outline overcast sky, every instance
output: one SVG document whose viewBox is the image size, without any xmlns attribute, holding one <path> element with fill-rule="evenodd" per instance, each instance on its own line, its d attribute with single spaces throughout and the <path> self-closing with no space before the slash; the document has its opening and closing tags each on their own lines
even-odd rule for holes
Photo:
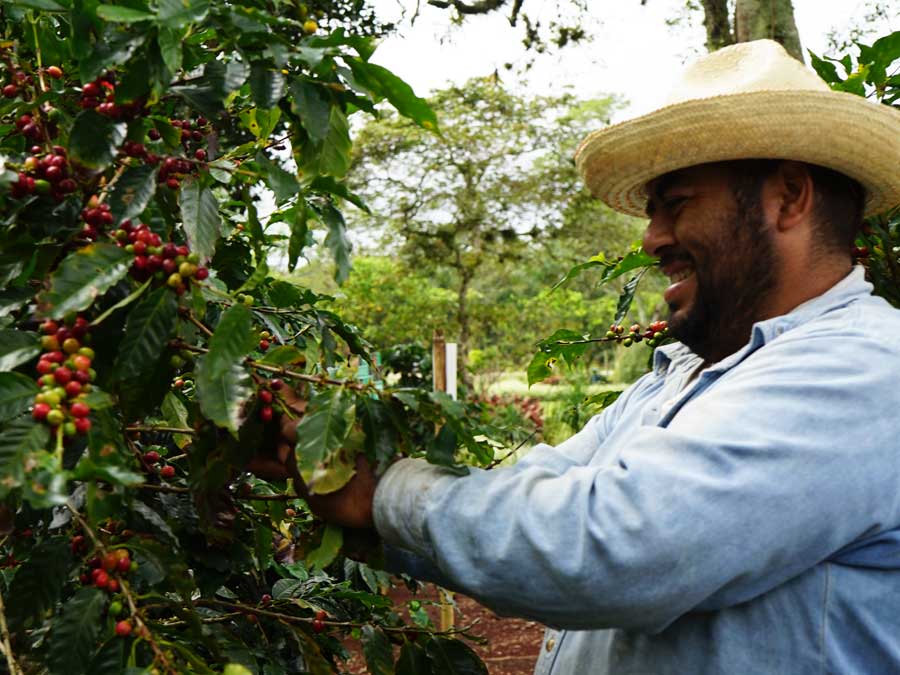
<svg viewBox="0 0 900 675">
<path fill-rule="evenodd" d="M 553 93 L 566 86 L 574 88 L 585 99 L 612 93 L 624 96 L 632 105 L 618 114 L 619 118 L 650 110 L 660 90 L 667 91 L 667 82 L 677 75 L 685 61 L 705 52 L 701 12 L 686 13 L 686 0 L 648 0 L 643 7 L 640 0 L 590 0 L 595 9 L 586 28 L 597 36 L 592 43 L 558 50 L 555 55 L 539 57 L 522 86 L 534 92 Z M 383 41 L 372 60 L 389 68 L 412 85 L 421 96 L 450 82 L 459 83 L 473 76 L 486 75 L 497 69 L 506 83 L 517 84 L 517 77 L 503 68 L 506 63 L 521 65 L 527 60 L 521 43 L 522 31 L 508 26 L 508 8 L 487 16 L 469 18 L 461 29 L 448 28 L 450 12 L 431 7 L 421 0 L 420 13 L 412 27 L 408 21 L 416 6 L 416 0 L 375 0 L 374 4 L 382 18 L 402 19 L 400 33 Z M 843 35 L 852 24 L 858 24 L 867 4 L 862 0 L 794 0 L 795 14 L 803 46 L 819 54 L 827 50 L 829 32 L 836 30 Z M 555 0 L 525 0 L 524 9 L 546 23 L 556 17 L 549 15 L 559 5 Z M 899 29 L 900 25 L 879 24 L 876 35 Z M 677 25 L 667 25 L 667 20 L 683 17 Z M 900 0 L 894 0 L 894 7 L 900 6 Z"/>
</svg>

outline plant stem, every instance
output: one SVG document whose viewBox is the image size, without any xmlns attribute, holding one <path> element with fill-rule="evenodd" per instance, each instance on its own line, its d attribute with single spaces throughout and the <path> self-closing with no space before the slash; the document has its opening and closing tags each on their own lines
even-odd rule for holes
<svg viewBox="0 0 900 675">
<path fill-rule="evenodd" d="M 366 390 L 370 386 L 346 380 L 338 380 L 322 376 L 311 375 L 289 370 L 283 367 L 269 365 L 247 358 L 246 363 L 257 370 L 269 372 L 293 379 L 318 384 L 326 384 L 360 390 Z M 171 348 L 180 349 L 200 354 L 205 354 L 210 351 L 204 348 L 192 346 L 178 340 L 175 340 L 170 343 Z"/>
<path fill-rule="evenodd" d="M 168 432 L 189 435 L 197 435 L 197 433 L 194 429 L 188 428 L 173 427 L 161 425 L 131 425 L 126 427 L 126 431 L 133 432 Z"/>
<path fill-rule="evenodd" d="M 520 449 L 529 441 L 534 437 L 537 432 L 536 430 L 523 440 L 514 448 L 507 453 L 501 458 L 493 460 L 487 467 L 487 469 L 491 469 L 495 467 L 517 452 Z"/>
<path fill-rule="evenodd" d="M 21 675 L 22 671 L 16 662 L 11 645 L 10 637 L 5 614 L 5 606 L 3 601 L 2 594 L 0 594 L 0 638 L 2 638 L 2 645 L 0 645 L 6 659 L 10 675 Z"/>
<path fill-rule="evenodd" d="M 155 656 L 154 661 L 158 660 L 164 669 L 172 675 L 179 675 L 178 671 L 170 664 L 168 659 L 153 637 L 137 605 L 133 594 L 128 586 L 128 582 L 117 573 L 113 572 L 118 580 L 121 594 L 126 600 L 139 637 L 147 641 Z M 106 555 L 108 551 L 100 539 L 79 511 L 73 506 L 71 502 L 67 500 L 66 505 L 73 517 L 87 534 L 101 554 Z"/>
<path fill-rule="evenodd" d="M 264 609 L 252 606 L 215 600 L 201 600 L 194 603 L 199 606 L 218 606 L 245 614 L 251 614 L 268 617 L 289 623 L 310 624 L 317 619 L 310 617 L 300 617 Z M 397 627 L 380 625 L 377 627 L 386 632 L 405 633 L 414 632 L 435 635 L 451 635 L 465 633 L 479 623 L 481 619 L 476 619 L 466 626 L 445 631 L 430 631 L 426 629 L 414 626 Z M 322 624 L 328 626 L 350 628 L 360 628 L 371 624 L 365 623 L 322 620 Z"/>
</svg>

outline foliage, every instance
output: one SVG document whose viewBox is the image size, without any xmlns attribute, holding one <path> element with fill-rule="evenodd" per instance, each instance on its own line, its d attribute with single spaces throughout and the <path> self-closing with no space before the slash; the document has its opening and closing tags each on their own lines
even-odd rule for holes
<svg viewBox="0 0 900 675">
<path fill-rule="evenodd" d="M 452 273 L 461 372 L 468 383 L 466 368 L 472 333 L 472 289 L 487 266 L 509 270 L 525 262 L 530 250 L 575 220 L 569 211 L 583 191 L 570 159 L 575 140 L 607 120 L 610 100 L 584 102 L 569 96 L 524 98 L 510 93 L 497 78 L 480 78 L 436 93 L 429 102 L 442 117 L 440 138 L 391 113 L 365 127 L 360 136 L 350 180 L 372 207 L 372 217 L 360 217 L 367 226 L 383 228 L 386 248 L 392 249 L 424 273 Z"/>
<path fill-rule="evenodd" d="M 112 3 L 43 1 L 3 5 L 0 118 L 0 332 L 0 544 L 5 564 L 0 586 L 11 638 L 3 637 L 7 669 L 16 672 L 316 673 L 340 671 L 344 636 L 358 634 L 374 672 L 393 669 L 393 643 L 428 672 L 484 671 L 481 663 L 453 636 L 405 625 L 383 594 L 385 574 L 341 558 L 342 531 L 315 521 L 295 492 L 299 478 L 293 461 L 282 463 L 273 455 L 282 419 L 300 417 L 296 461 L 314 493 L 335 490 L 352 476 L 357 452 L 383 467 L 397 453 L 418 454 L 464 473 L 463 461 L 489 465 L 501 431 L 478 423 L 467 406 L 420 388 L 384 389 L 353 380 L 355 362 L 374 360 L 360 332 L 326 307 L 324 297 L 270 274 L 267 260 L 284 247 L 293 266 L 319 230 L 342 281 L 351 267 L 343 204 L 367 207 L 343 180 L 351 162 L 350 114 L 371 113 L 383 99 L 429 134 L 438 130 L 435 113 L 394 74 L 369 62 L 380 27 L 358 3 L 207 2 L 203 0 Z M 275 195 L 272 214 L 260 214 L 255 197 L 265 187 Z"/>
</svg>

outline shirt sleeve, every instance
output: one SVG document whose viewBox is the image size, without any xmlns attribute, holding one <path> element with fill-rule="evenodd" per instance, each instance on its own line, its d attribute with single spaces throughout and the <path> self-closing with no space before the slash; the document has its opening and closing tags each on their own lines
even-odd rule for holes
<svg viewBox="0 0 900 675">
<path fill-rule="evenodd" d="M 684 406 L 667 427 L 637 427 L 609 465 L 573 462 L 564 469 L 535 463 L 457 477 L 417 460 L 404 460 L 388 470 L 375 495 L 376 526 L 386 541 L 433 563 L 450 583 L 498 611 L 569 629 L 631 628 L 657 632 L 689 610 L 711 610 L 744 602 L 791 579 L 857 539 L 900 523 L 900 501 L 897 497 L 900 464 L 895 447 L 895 417 L 899 402 L 895 378 L 900 369 L 897 347 L 861 337 L 791 339 L 788 334 L 757 351 Z"/>
</svg>

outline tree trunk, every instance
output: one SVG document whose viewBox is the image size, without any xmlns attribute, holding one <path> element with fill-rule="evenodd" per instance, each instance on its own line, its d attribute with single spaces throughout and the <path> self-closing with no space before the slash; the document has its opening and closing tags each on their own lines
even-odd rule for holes
<svg viewBox="0 0 900 675">
<path fill-rule="evenodd" d="M 468 351 L 470 336 L 470 324 L 467 303 L 467 294 L 473 271 L 462 267 L 459 271 L 460 275 L 460 285 L 458 291 L 457 318 L 460 330 L 458 348 L 458 377 L 468 391 L 472 390 L 472 380 L 467 367 L 468 361 Z"/>
<path fill-rule="evenodd" d="M 765 38 L 772 39 L 782 44 L 789 53 L 802 62 L 804 57 L 794 16 L 794 11 L 791 0 L 737 0 L 735 10 L 735 28 L 734 32 L 737 42 L 743 42 Z"/>
<path fill-rule="evenodd" d="M 735 39 L 729 21 L 728 0 L 702 0 L 704 11 L 704 23 L 706 30 L 707 38 L 706 47 L 711 52 L 734 43 Z"/>
</svg>

